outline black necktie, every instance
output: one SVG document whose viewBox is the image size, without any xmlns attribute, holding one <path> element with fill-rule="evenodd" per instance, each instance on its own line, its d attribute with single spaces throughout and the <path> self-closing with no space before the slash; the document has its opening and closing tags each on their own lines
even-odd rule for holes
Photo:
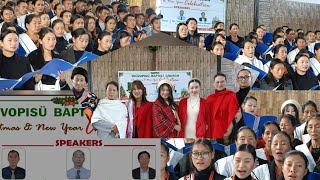
<svg viewBox="0 0 320 180">
<path fill-rule="evenodd" d="M 77 172 L 76 179 L 80 179 L 80 170 L 77 170 Z"/>
</svg>

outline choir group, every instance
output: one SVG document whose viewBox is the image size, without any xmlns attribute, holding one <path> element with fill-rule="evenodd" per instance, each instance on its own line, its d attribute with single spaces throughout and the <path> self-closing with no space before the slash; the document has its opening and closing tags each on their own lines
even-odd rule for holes
<svg viewBox="0 0 320 180">
<path fill-rule="evenodd" d="M 113 2 L 109 5 L 104 5 L 101 0 L 90 1 L 88 3 L 84 0 L 79 0 L 73 3 L 73 0 L 51 0 L 47 2 L 43 0 L 20 0 L 16 2 L 10 1 L 3 1 L 1 10 L 0 29 L 1 33 L 0 42 L 1 47 L 0 56 L 0 77 L 4 79 L 18 79 L 30 72 L 39 70 L 55 58 L 61 59 L 72 64 L 77 63 L 86 52 L 91 52 L 96 55 L 101 56 L 160 32 L 160 17 L 158 17 L 154 9 L 148 8 L 145 14 L 141 13 L 140 6 L 132 6 L 128 7 L 118 1 Z M 37 72 L 37 74 L 21 86 L 13 89 L 26 90 L 66 90 L 70 89 L 62 72 L 58 73 L 59 77 L 55 78 L 51 76 Z"/>
<path fill-rule="evenodd" d="M 217 22 L 214 26 L 214 33 L 210 34 L 205 37 L 198 33 L 196 18 L 190 18 L 184 23 L 178 23 L 176 30 L 176 38 L 190 43 L 200 48 L 211 52 L 212 54 L 220 56 L 251 68 L 256 67 L 264 77 L 260 79 L 254 84 L 254 88 L 266 90 L 300 90 L 319 89 L 320 69 L 320 30 L 304 32 L 302 29 L 294 30 L 286 26 L 276 28 L 273 32 L 266 32 L 266 26 L 260 25 L 243 38 L 238 35 L 240 26 L 233 22 L 229 27 L 229 36 L 228 36 L 223 22 Z"/>
</svg>

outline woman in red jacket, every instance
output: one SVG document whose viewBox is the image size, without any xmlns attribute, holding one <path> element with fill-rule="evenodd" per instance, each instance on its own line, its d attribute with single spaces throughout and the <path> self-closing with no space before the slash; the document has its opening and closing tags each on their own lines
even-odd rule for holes
<svg viewBox="0 0 320 180">
<path fill-rule="evenodd" d="M 196 79 L 191 79 L 188 84 L 189 96 L 188 98 L 181 99 L 180 103 L 179 104 L 179 116 L 181 123 L 181 132 L 179 133 L 179 137 L 184 138 L 202 138 L 206 137 L 206 131 L 208 126 L 206 121 L 205 114 L 206 103 L 205 99 L 201 98 L 200 97 L 200 90 L 201 84 L 200 80 Z"/>
<path fill-rule="evenodd" d="M 146 97 L 146 89 L 144 85 L 141 81 L 137 80 L 136 80 L 132 82 L 130 96 L 129 95 L 130 100 L 126 103 L 126 105 L 128 109 L 128 116 L 126 136 L 128 138 L 152 138 L 152 103 L 147 100 Z"/>
<path fill-rule="evenodd" d="M 180 123 L 178 115 L 177 116 L 178 107 L 175 103 L 174 100 L 172 90 L 173 92 L 173 86 L 170 81 L 165 79 L 166 80 L 161 80 L 158 84 L 158 97 L 156 101 L 154 103 L 152 108 L 153 120 L 153 132 L 154 138 L 173 138 L 178 137 L 179 132 L 181 129 L 181 123 Z"/>
<path fill-rule="evenodd" d="M 238 111 L 239 107 L 236 95 L 233 91 L 226 89 L 226 75 L 221 73 L 217 73 L 214 77 L 214 83 L 215 89 L 214 93 L 209 96 L 206 101 L 207 103 L 207 110 L 209 126 L 208 131 L 208 138 L 223 138 L 224 135 L 235 116 Z"/>
</svg>

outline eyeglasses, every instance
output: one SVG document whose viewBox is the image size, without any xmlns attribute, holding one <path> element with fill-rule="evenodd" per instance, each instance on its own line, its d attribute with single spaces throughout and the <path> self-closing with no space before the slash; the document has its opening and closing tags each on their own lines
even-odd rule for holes
<svg viewBox="0 0 320 180">
<path fill-rule="evenodd" d="M 209 153 L 211 152 L 192 152 L 191 156 L 192 154 L 192 158 L 195 158 L 196 159 L 200 157 L 204 158 L 208 158 L 209 157 Z"/>
<path fill-rule="evenodd" d="M 241 80 L 247 80 L 252 76 L 239 76 L 238 79 Z"/>
</svg>

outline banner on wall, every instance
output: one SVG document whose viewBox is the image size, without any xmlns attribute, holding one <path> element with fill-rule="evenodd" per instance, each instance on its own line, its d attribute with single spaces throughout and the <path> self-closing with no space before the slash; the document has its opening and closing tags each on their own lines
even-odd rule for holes
<svg viewBox="0 0 320 180">
<path fill-rule="evenodd" d="M 307 3 L 316 4 L 320 4 L 320 1 L 318 0 L 288 0 L 286 1 L 300 2 Z"/>
<path fill-rule="evenodd" d="M 158 0 L 157 5 L 157 11 L 159 11 L 163 17 L 161 20 L 161 31 L 176 32 L 176 28 L 179 23 L 183 22 L 185 23 L 187 19 L 192 17 L 196 19 L 198 23 L 198 33 L 212 33 L 214 24 L 219 21 L 225 22 L 226 16 L 226 0 Z"/>
<path fill-rule="evenodd" d="M 1 165 L 0 179 L 12 179 L 12 173 L 9 167 L 14 162 L 19 167 L 16 173 L 15 179 L 36 180 L 58 180 L 76 179 L 105 180 L 133 179 L 133 170 L 139 168 L 138 153 L 145 151 L 150 154 L 149 167 L 155 169 L 155 179 L 159 179 L 160 175 L 160 139 L 99 139 L 94 130 L 91 134 L 87 132 L 88 119 L 78 105 L 73 96 L 37 96 L 37 99 L 33 96 L 0 96 L 0 131 L 1 135 L 0 142 Z M 19 155 L 19 160 L 12 162 L 9 157 L 13 157 L 18 153 Z M 82 167 L 78 177 L 75 166 Z M 89 130 L 93 129 L 90 125 Z"/>
<path fill-rule="evenodd" d="M 188 95 L 187 89 L 188 83 L 192 78 L 192 71 L 118 71 L 119 92 L 119 100 L 128 100 L 131 88 L 131 85 L 134 80 L 139 80 L 143 83 L 146 88 L 148 101 L 154 102 L 157 98 L 158 92 L 157 86 L 160 81 L 164 79 L 168 79 L 173 85 L 173 91 L 174 101 L 178 101 L 182 98 Z"/>
</svg>

